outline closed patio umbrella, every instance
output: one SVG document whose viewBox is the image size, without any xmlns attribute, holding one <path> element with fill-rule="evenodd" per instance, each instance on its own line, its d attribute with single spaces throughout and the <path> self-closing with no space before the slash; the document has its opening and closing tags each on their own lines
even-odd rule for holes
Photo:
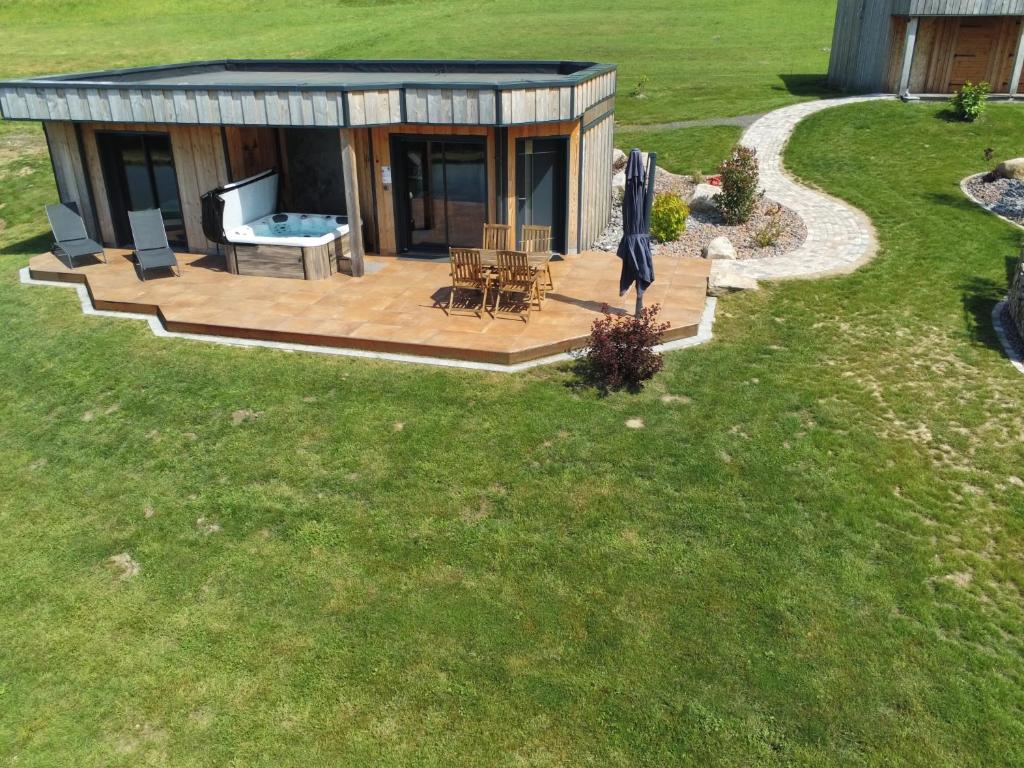
<svg viewBox="0 0 1024 768">
<path fill-rule="evenodd" d="M 644 169 L 640 151 L 634 147 L 629 156 L 626 168 L 626 179 L 623 200 L 623 236 L 616 253 L 622 261 L 620 280 L 620 296 L 624 296 L 635 282 L 637 294 L 635 311 L 638 316 L 643 308 L 643 293 L 655 280 L 649 233 L 650 206 L 653 201 L 653 194 L 656 154 L 649 154 L 649 172 Z"/>
</svg>

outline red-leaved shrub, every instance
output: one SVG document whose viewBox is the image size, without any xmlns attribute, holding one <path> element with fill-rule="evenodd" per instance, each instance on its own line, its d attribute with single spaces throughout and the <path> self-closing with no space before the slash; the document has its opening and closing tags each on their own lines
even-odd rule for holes
<svg viewBox="0 0 1024 768">
<path fill-rule="evenodd" d="M 589 343 L 584 360 L 591 383 L 606 391 L 624 389 L 635 391 L 664 367 L 662 357 L 653 350 L 671 324 L 657 322 L 660 305 L 643 308 L 639 316 L 610 314 L 606 305 L 602 310 L 603 316 L 593 322 Z"/>
</svg>

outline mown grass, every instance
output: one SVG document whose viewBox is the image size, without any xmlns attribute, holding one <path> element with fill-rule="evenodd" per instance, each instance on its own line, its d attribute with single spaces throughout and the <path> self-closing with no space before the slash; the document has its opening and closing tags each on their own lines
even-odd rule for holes
<svg viewBox="0 0 1024 768">
<path fill-rule="evenodd" d="M 668 130 L 638 131 L 621 130 L 616 133 L 615 142 L 617 146 L 628 152 L 631 147 L 638 147 L 646 151 L 658 152 L 658 165 L 674 173 L 688 175 L 698 171 L 706 174 L 715 172 L 722 161 L 726 159 L 731 149 L 740 139 L 742 129 L 734 126 L 710 126 Z"/>
<path fill-rule="evenodd" d="M 544 0 L 431 0 L 314 2 L 310 0 L 211 3 L 188 0 L 171 3 L 140 0 L 122 4 L 89 0 L 9 0 L 0 4 L 0 78 L 218 58 L 547 58 L 595 60 L 619 65 L 619 122 L 654 122 L 760 112 L 818 94 L 823 86 L 835 10 L 835 0 L 718 0 L 565 0 L 555 3 Z M 642 99 L 630 95 L 644 76 L 649 79 Z"/>
<path fill-rule="evenodd" d="M 82 317 L 72 291 L 17 286 L 17 271 L 45 240 L 38 205 L 52 194 L 44 155 L 1 155 L 0 330 L 0 756 L 17 766 L 220 765 L 1011 765 L 1024 761 L 1021 467 L 1024 461 L 1021 380 L 995 346 L 986 316 L 1005 285 L 1006 258 L 1017 250 L 1018 232 L 960 199 L 956 181 L 979 167 L 985 145 L 1006 156 L 1023 154 L 1020 107 L 996 107 L 976 126 L 945 123 L 932 106 L 884 103 L 829 110 L 799 128 L 786 155 L 793 170 L 861 206 L 877 223 L 883 249 L 876 261 L 848 278 L 782 285 L 722 301 L 713 344 L 668 356 L 666 369 L 642 395 L 600 397 L 575 387 L 566 367 L 505 376 L 159 340 L 139 323 Z M 105 563 L 124 551 L 140 562 L 140 575 L 121 582 Z M 22 128 L 3 127 L 2 147 L 20 140 Z"/>
</svg>

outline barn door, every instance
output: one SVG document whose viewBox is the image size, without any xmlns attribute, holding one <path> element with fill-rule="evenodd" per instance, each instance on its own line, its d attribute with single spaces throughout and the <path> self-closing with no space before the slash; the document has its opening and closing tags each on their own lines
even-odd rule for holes
<svg viewBox="0 0 1024 768">
<path fill-rule="evenodd" d="M 999 19 L 987 17 L 962 18 L 959 26 L 950 74 L 948 91 L 955 91 L 968 81 L 976 84 L 989 78 L 991 58 L 997 46 L 1001 24 Z"/>
</svg>

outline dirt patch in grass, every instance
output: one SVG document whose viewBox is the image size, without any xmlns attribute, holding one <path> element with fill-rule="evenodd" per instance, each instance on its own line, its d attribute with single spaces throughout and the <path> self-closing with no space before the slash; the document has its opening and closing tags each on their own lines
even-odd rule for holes
<svg viewBox="0 0 1024 768">
<path fill-rule="evenodd" d="M 240 409 L 233 412 L 231 417 L 233 426 L 238 426 L 244 423 L 255 421 L 263 416 L 263 411 L 254 411 L 250 409 Z"/>
<path fill-rule="evenodd" d="M 118 579 L 123 581 L 136 577 L 141 571 L 141 567 L 137 561 L 127 552 L 123 552 L 112 556 L 107 561 L 107 568 L 116 575 Z"/>
</svg>

